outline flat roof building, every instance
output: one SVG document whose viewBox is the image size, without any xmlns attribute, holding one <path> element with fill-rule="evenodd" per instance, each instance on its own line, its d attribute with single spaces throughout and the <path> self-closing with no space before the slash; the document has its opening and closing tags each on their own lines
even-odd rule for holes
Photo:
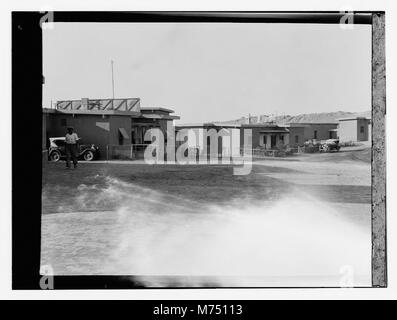
<svg viewBox="0 0 397 320">
<path fill-rule="evenodd" d="M 302 146 L 305 141 L 313 139 L 320 140 L 325 140 L 330 139 L 337 138 L 337 134 L 338 122 L 330 122 L 326 123 L 289 123 L 284 126 L 289 130 L 290 134 L 290 146 L 293 147 Z"/>
<path fill-rule="evenodd" d="M 244 138 L 246 130 L 251 130 L 252 136 L 252 149 L 260 148 L 266 150 L 276 150 L 281 149 L 289 143 L 289 131 L 285 128 L 272 123 L 264 124 L 232 124 L 212 122 L 205 123 L 201 123 L 181 124 L 176 126 L 176 131 L 178 132 L 184 129 L 188 129 L 194 132 L 194 135 L 188 137 L 191 140 L 195 137 L 197 141 L 188 141 L 191 147 L 196 147 L 203 151 L 207 146 L 207 154 L 210 154 L 210 148 L 211 140 L 210 136 L 204 135 L 204 130 L 214 130 L 220 135 L 217 142 L 218 146 L 218 154 L 226 155 L 231 153 L 232 151 L 234 155 L 237 148 L 239 154 L 241 148 L 245 147 L 245 143 Z"/>
<path fill-rule="evenodd" d="M 44 150 L 47 146 L 49 137 L 55 137 L 64 136 L 68 126 L 72 126 L 84 143 L 92 143 L 99 147 L 101 158 L 105 159 L 111 152 L 113 146 L 134 145 L 142 145 L 150 143 L 150 141 L 145 140 L 145 134 L 148 129 L 156 127 L 161 129 L 165 134 L 168 121 L 178 120 L 180 116 L 170 115 L 175 112 L 171 109 L 160 107 L 141 107 L 139 98 L 113 99 L 92 99 L 84 98 L 80 100 L 67 100 L 57 101 L 55 109 L 43 109 L 43 145 Z"/>
<path fill-rule="evenodd" d="M 349 118 L 342 118 L 337 120 L 339 121 L 338 130 L 339 140 L 342 142 L 370 141 L 371 137 L 371 119 L 364 117 L 351 117 Z"/>
</svg>

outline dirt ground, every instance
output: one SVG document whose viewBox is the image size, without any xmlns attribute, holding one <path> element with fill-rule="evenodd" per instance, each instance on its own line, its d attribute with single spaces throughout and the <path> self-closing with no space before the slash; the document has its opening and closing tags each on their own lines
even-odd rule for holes
<svg viewBox="0 0 397 320">
<path fill-rule="evenodd" d="M 63 163 L 47 163 L 43 169 L 42 264 L 51 264 L 56 274 L 158 274 L 159 270 L 152 266 L 163 262 L 164 274 L 182 273 L 187 269 L 194 274 L 207 269 L 210 274 L 224 263 L 227 269 L 233 264 L 225 253 L 222 260 L 216 255 L 212 260 L 220 259 L 217 268 L 205 264 L 199 269 L 194 269 L 207 258 L 200 259 L 190 252 L 202 252 L 202 245 L 197 244 L 212 239 L 212 244 L 207 244 L 207 248 L 212 246 L 221 250 L 225 247 L 242 261 L 249 261 L 233 273 L 262 275 L 263 268 L 251 270 L 252 266 L 269 265 L 269 259 L 283 268 L 286 261 L 277 261 L 277 257 L 262 256 L 263 260 L 248 263 L 257 253 L 245 257 L 248 248 L 262 247 L 273 241 L 284 242 L 279 246 L 290 255 L 303 250 L 296 258 L 298 269 L 305 275 L 305 263 L 309 263 L 313 274 L 330 274 L 337 280 L 337 266 L 348 260 L 359 270 L 364 283 L 369 280 L 370 247 L 371 181 L 370 164 L 367 160 L 369 152 L 366 148 L 345 149 L 338 153 L 316 154 L 293 157 L 287 160 L 277 159 L 254 160 L 251 174 L 244 176 L 234 176 L 232 165 L 184 165 L 154 165 L 123 163 L 81 163 L 77 169 L 66 170 Z M 162 252 L 174 247 L 182 246 L 178 252 L 187 252 L 190 260 L 178 254 L 173 261 L 179 261 L 178 265 L 167 265 L 169 258 L 153 258 L 162 255 L 155 244 L 162 241 L 166 231 Z M 329 248 L 329 254 L 323 256 L 323 249 L 309 244 L 310 249 L 290 248 L 301 241 L 306 245 L 316 240 L 309 237 L 318 237 L 318 232 L 324 234 L 324 239 L 320 239 L 318 246 Z M 243 240 L 250 234 L 250 230 L 241 231 L 241 225 L 252 225 L 252 238 L 247 237 L 247 247 L 240 247 L 235 238 L 226 244 L 224 239 L 239 233 Z M 287 269 L 279 275 L 282 279 L 296 271 Z M 313 251 L 304 262 L 301 257 L 308 249 Z M 228 226 L 222 232 L 213 227 L 218 224 Z M 330 243 L 339 243 L 342 248 L 336 249 Z M 134 263 L 125 261 L 124 257 L 129 255 Z M 264 223 L 266 227 L 256 229 L 259 223 Z M 284 225 L 288 226 L 283 230 L 272 234 Z M 184 234 L 186 228 L 190 228 L 191 234 Z M 190 248 L 181 242 L 192 242 Z M 301 230 L 294 238 L 295 229 Z M 196 264 L 190 265 L 195 259 L 199 259 Z M 274 226 L 263 235 L 269 226 Z M 328 261 L 332 256 L 338 258 Z M 311 267 L 321 264 L 317 269 Z M 319 255 L 324 257 L 317 261 Z"/>
<path fill-rule="evenodd" d="M 278 200 L 286 194 L 293 192 L 303 193 L 316 196 L 325 201 L 345 203 L 371 203 L 371 182 L 370 165 L 368 161 L 356 160 L 367 150 L 347 151 L 343 150 L 339 153 L 311 154 L 284 159 L 270 158 L 263 160 L 255 159 L 251 174 L 244 176 L 233 176 L 233 165 L 213 165 L 209 166 L 197 165 L 157 165 L 153 166 L 140 163 L 121 162 L 117 163 L 87 163 L 81 162 L 78 169 L 65 170 L 63 162 L 57 163 L 47 163 L 43 171 L 43 214 L 62 212 L 91 211 L 103 211 L 117 209 L 120 200 L 107 197 L 97 200 L 98 190 L 105 190 L 115 179 L 163 193 L 171 197 L 176 196 L 187 201 L 193 206 L 200 206 L 200 202 L 226 204 L 232 200 L 247 199 L 251 201 Z"/>
</svg>

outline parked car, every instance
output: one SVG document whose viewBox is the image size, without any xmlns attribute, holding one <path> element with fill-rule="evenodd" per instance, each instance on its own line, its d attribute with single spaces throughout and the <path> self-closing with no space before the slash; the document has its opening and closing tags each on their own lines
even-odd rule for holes
<svg viewBox="0 0 397 320">
<path fill-rule="evenodd" d="M 335 150 L 338 151 L 340 150 L 339 139 L 328 139 L 321 144 L 320 149 L 321 152 L 326 152 Z"/>
<path fill-rule="evenodd" d="M 301 151 L 305 153 L 314 153 L 319 152 L 319 151 L 321 144 L 320 140 L 316 139 L 310 139 L 306 141 L 305 140 L 303 148 L 301 148 Z"/>
<path fill-rule="evenodd" d="M 310 139 L 304 142 L 305 147 L 306 146 L 319 146 L 321 143 L 321 141 L 317 139 Z"/>
<path fill-rule="evenodd" d="M 56 162 L 62 159 L 66 159 L 65 141 L 65 137 L 56 137 L 52 138 L 49 138 L 49 143 L 50 143 L 48 155 L 49 155 L 49 160 Z M 78 143 L 78 158 L 87 161 L 91 161 L 99 156 L 99 148 L 93 144 L 84 144 Z"/>
</svg>

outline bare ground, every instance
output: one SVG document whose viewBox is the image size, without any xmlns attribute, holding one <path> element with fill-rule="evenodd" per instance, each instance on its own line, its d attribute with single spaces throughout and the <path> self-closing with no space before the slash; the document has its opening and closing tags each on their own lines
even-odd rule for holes
<svg viewBox="0 0 397 320">
<path fill-rule="evenodd" d="M 351 257 L 358 255 L 358 264 L 366 265 L 365 260 L 370 261 L 370 215 L 371 211 L 370 163 L 359 158 L 369 152 L 364 149 L 348 150 L 344 152 L 325 154 L 308 155 L 294 158 L 290 161 L 276 159 L 255 161 L 250 176 L 232 176 L 232 166 L 183 166 L 171 165 L 151 166 L 143 164 L 81 163 L 77 170 L 66 170 L 63 163 L 48 163 L 43 170 L 43 199 L 42 264 L 52 264 L 57 274 L 128 274 L 142 272 L 135 264 L 133 268 L 119 255 L 142 250 L 125 243 L 125 236 L 136 233 L 134 242 L 157 240 L 169 245 L 164 235 L 173 234 L 171 223 L 184 226 L 179 229 L 178 234 L 201 214 L 210 225 L 199 232 L 203 222 L 192 223 L 191 235 L 204 232 L 209 240 L 214 237 L 214 248 L 219 240 L 216 229 L 211 227 L 217 220 L 217 214 L 222 211 L 221 225 L 228 224 L 226 212 L 233 212 L 233 217 L 254 211 L 254 215 L 269 212 L 262 208 L 275 208 L 280 211 L 280 216 L 295 214 L 277 224 L 273 219 L 275 229 L 282 228 L 284 224 L 301 229 L 301 237 L 310 237 L 317 224 L 324 233 L 342 232 L 337 239 L 347 237 L 345 251 L 352 250 Z M 125 207 L 130 214 L 144 212 L 150 219 L 142 226 L 143 234 L 138 224 L 125 217 Z M 254 222 L 252 234 L 264 245 L 271 239 L 260 236 L 260 229 L 256 230 Z M 330 231 L 321 221 L 336 221 L 338 230 Z M 350 231 L 341 232 L 350 226 L 361 235 L 348 239 Z M 273 234 L 273 240 L 278 237 L 289 238 L 292 232 Z M 145 260 L 155 244 L 136 259 Z M 333 248 L 324 260 L 342 253 Z M 172 238 L 172 246 L 181 246 L 179 242 Z M 156 225 L 156 229 L 146 229 L 149 224 Z M 250 234 L 248 230 L 240 236 L 245 237 Z M 300 240 L 291 238 L 292 244 Z M 244 258 L 249 262 L 253 255 Z M 328 212 L 325 217 L 320 211 Z M 148 266 L 158 263 L 157 259 Z M 352 245 L 359 238 L 357 246 Z M 312 252 L 313 257 L 320 254 Z M 120 243 L 127 246 L 120 248 Z M 328 242 L 321 246 L 329 246 Z M 251 268 L 249 263 L 245 268 Z"/>
</svg>

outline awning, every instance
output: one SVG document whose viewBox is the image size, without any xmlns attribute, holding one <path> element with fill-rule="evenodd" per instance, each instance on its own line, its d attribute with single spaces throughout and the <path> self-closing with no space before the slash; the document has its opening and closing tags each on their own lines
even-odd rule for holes
<svg viewBox="0 0 397 320">
<path fill-rule="evenodd" d="M 122 136 L 124 139 L 129 139 L 129 136 L 124 128 L 119 128 L 119 132 Z"/>
<path fill-rule="evenodd" d="M 178 120 L 181 118 L 178 116 L 165 115 L 153 114 L 142 114 L 141 117 L 149 119 L 156 119 L 161 120 L 159 119 L 168 120 Z"/>
</svg>

